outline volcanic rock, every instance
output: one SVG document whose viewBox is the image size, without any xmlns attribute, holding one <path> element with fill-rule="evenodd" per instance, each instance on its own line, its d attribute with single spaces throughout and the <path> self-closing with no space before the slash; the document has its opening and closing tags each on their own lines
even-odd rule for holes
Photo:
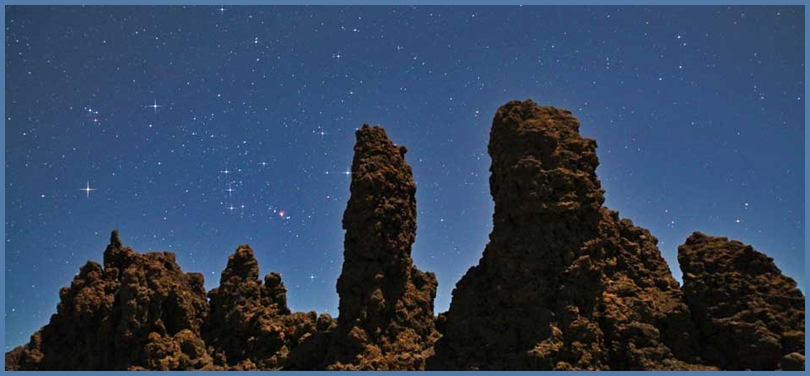
<svg viewBox="0 0 810 376">
<path fill-rule="evenodd" d="M 344 263 L 337 284 L 339 299 L 339 314 L 337 327 L 331 338 L 325 359 L 325 368 L 332 370 L 421 370 L 438 334 L 434 328 L 433 303 L 436 294 L 437 280 L 433 273 L 420 271 L 412 264 L 411 247 L 415 239 L 416 223 L 415 186 L 411 168 L 403 159 L 407 148 L 393 145 L 382 128 L 364 125 L 356 133 L 357 139 L 352 167 L 351 195 L 343 219 L 343 227 L 346 231 L 344 243 Z"/>
<path fill-rule="evenodd" d="M 327 314 L 291 312 L 280 273 L 269 273 L 260 281 L 258 264 L 249 245 L 239 245 L 222 272 L 219 286 L 206 294 L 202 273 L 183 273 L 171 252 L 139 254 L 124 246 L 117 231 L 113 231 L 101 264 L 89 260 L 61 291 L 57 312 L 26 344 L 6 353 L 6 370 L 626 370 L 695 370 L 700 369 L 805 370 L 804 297 L 793 279 L 783 275 L 769 257 L 740 242 L 695 232 L 678 250 L 684 283 L 683 290 L 673 278 L 651 233 L 603 206 L 605 194 L 597 177 L 596 141 L 579 136 L 579 122 L 568 110 L 539 106 L 530 100 L 508 102 L 495 113 L 490 136 L 490 190 L 495 203 L 492 234 L 480 260 L 456 285 L 449 311 L 434 317 L 433 304 L 437 287 L 436 275 L 416 269 L 410 254 L 416 231 L 415 185 L 404 147 L 393 145 L 382 128 L 365 125 L 356 132 L 350 197 L 344 216 L 344 263 L 337 284 L 340 315 L 336 320 Z"/>
<path fill-rule="evenodd" d="M 478 265 L 471 268 L 455 287 L 450 308 L 443 320 L 443 333 L 428 364 L 428 369 L 495 370 L 609 370 L 698 369 L 697 360 L 697 333 L 678 286 L 656 246 L 657 239 L 628 220 L 619 220 L 618 213 L 603 207 L 603 191 L 595 172 L 598 165 L 595 140 L 580 137 L 579 121 L 567 110 L 540 106 L 528 100 L 509 102 L 498 110 L 493 121 L 488 149 L 492 159 L 490 189 L 495 202 L 494 225 L 489 242 Z"/>
<path fill-rule="evenodd" d="M 702 355 L 708 361 L 724 369 L 735 370 L 804 370 L 805 328 L 805 298 L 793 279 L 783 275 L 771 258 L 738 241 L 694 232 L 678 250 L 678 258 L 683 274 L 685 299 L 697 322 L 703 341 Z"/>
<path fill-rule="evenodd" d="M 212 363 L 199 336 L 200 329 L 208 314 L 203 277 L 200 273 L 184 273 L 176 263 L 174 254 L 163 252 L 139 254 L 121 244 L 117 231 L 113 231 L 109 244 L 104 253 L 104 267 L 92 260 L 82 267 L 69 286 L 60 289 L 60 302 L 49 323 L 33 335 L 30 342 L 6 354 L 6 370 L 124 370 L 128 369 L 183 370 L 205 369 Z"/>
<path fill-rule="evenodd" d="M 291 313 L 286 303 L 286 289 L 278 273 L 267 274 L 264 278 L 264 285 L 259 278 L 259 268 L 252 249 L 247 245 L 242 245 L 229 257 L 227 266 L 221 274 L 220 286 L 209 292 L 210 316 L 205 326 L 203 336 L 212 350 L 216 365 L 224 369 L 239 370 L 278 370 L 284 367 L 288 356 L 301 342 L 316 333 L 320 327 L 325 332 L 333 327 L 329 321 L 328 317 L 319 319 L 315 312 L 305 313 Z"/>
</svg>

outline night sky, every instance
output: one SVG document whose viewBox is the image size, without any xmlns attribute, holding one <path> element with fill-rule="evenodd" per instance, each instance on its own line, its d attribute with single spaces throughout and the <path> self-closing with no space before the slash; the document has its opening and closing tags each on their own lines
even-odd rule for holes
<svg viewBox="0 0 810 376">
<path fill-rule="evenodd" d="M 610 208 L 653 232 L 675 277 L 681 280 L 675 250 L 694 230 L 740 240 L 773 257 L 780 268 L 804 286 L 804 7 L 288 7 L 185 6 L 181 7 L 6 7 L 5 170 L 5 350 L 23 343 L 55 313 L 59 288 L 67 285 L 87 259 L 100 261 L 112 229 L 120 230 L 122 241 L 139 252 L 171 250 L 184 271 L 202 271 L 209 289 L 217 286 L 228 255 L 245 242 L 255 250 L 262 274 L 281 272 L 292 310 L 337 313 L 336 281 L 343 261 L 342 215 L 348 199 L 355 130 L 364 123 L 383 125 L 394 143 L 406 145 L 417 186 L 418 229 L 412 255 L 417 268 L 438 273 L 437 313 L 448 309 L 454 284 L 480 257 L 491 229 L 493 206 L 488 184 L 490 159 L 486 152 L 491 120 L 498 107 L 510 100 L 525 99 L 569 109 L 580 119 L 582 135 L 598 140 L 599 173 Z"/>
</svg>

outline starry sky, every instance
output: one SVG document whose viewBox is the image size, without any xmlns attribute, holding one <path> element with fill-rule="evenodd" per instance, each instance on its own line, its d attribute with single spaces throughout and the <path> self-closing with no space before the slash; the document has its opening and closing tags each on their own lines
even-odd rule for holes
<svg viewBox="0 0 810 376">
<path fill-rule="evenodd" d="M 653 232 L 676 279 L 680 279 L 676 250 L 694 230 L 740 240 L 773 257 L 780 268 L 804 286 L 804 7 L 603 7 L 504 6 L 500 7 L 297 7 L 299 6 L 144 6 L 6 7 L 5 170 L 5 351 L 23 343 L 55 313 L 59 288 L 68 284 L 87 259 L 100 261 L 112 229 L 120 230 L 122 241 L 139 252 L 171 250 L 184 270 L 203 272 L 208 290 L 217 286 L 228 255 L 245 242 L 254 248 L 262 273 L 281 272 L 292 310 L 337 313 L 336 281 L 342 266 L 342 215 L 348 199 L 355 130 L 364 123 L 381 124 L 395 143 L 406 146 L 417 186 L 418 229 L 412 255 L 418 268 L 438 273 L 437 313 L 448 309 L 454 284 L 480 257 L 490 234 L 493 208 L 488 185 L 490 159 L 486 151 L 491 120 L 497 108 L 509 100 L 532 98 L 535 102 L 569 109 L 582 121 L 581 133 L 598 141 L 599 170 L 607 206 Z"/>
</svg>

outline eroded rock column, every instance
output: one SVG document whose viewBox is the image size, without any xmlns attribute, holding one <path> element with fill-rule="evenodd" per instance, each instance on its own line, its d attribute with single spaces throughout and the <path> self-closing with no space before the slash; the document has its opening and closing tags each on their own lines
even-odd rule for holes
<svg viewBox="0 0 810 376">
<path fill-rule="evenodd" d="M 490 188 L 495 204 L 493 232 L 478 265 L 471 268 L 456 286 L 450 308 L 443 318 L 443 336 L 436 345 L 436 355 L 428 362 L 431 369 L 513 369 L 562 370 L 680 369 L 701 368 L 685 361 L 696 361 L 696 333 L 678 286 L 656 246 L 657 240 L 647 231 L 619 218 L 617 213 L 603 207 L 603 191 L 595 172 L 598 165 L 595 140 L 580 137 L 578 120 L 568 111 L 552 107 L 539 106 L 528 100 L 509 102 L 498 110 L 493 120 L 488 150 L 492 158 Z"/>
<path fill-rule="evenodd" d="M 337 285 L 339 308 L 338 326 L 333 335 L 326 358 L 326 369 L 340 369 L 413 370 L 424 369 L 425 358 L 430 354 L 437 333 L 434 326 L 433 307 L 437 284 L 435 274 L 418 270 L 411 259 L 411 246 L 415 240 L 416 226 L 415 184 L 410 166 L 404 161 L 405 147 L 393 145 L 382 128 L 365 125 L 356 132 L 357 139 L 352 167 L 351 196 L 343 218 L 343 227 L 346 231 L 344 245 L 344 263 Z"/>
</svg>

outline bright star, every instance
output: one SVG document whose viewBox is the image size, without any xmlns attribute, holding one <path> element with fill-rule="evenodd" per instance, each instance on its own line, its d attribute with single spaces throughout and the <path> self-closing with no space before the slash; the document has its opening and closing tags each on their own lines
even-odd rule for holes
<svg viewBox="0 0 810 376">
<path fill-rule="evenodd" d="M 157 108 L 162 107 L 162 105 L 158 105 L 155 98 L 153 105 L 149 105 L 146 107 L 150 107 L 153 108 L 155 113 L 156 113 Z"/>
<path fill-rule="evenodd" d="M 342 174 L 346 175 L 347 179 L 354 173 L 349 169 L 348 168 L 344 171 L 336 172 L 331 172 L 327 171 L 326 173 L 327 175 L 332 174 Z"/>
<path fill-rule="evenodd" d="M 89 196 L 90 192 L 96 190 L 96 189 L 91 188 L 89 184 L 89 181 L 87 181 L 87 184 L 85 188 L 80 189 L 80 190 L 85 191 L 88 199 L 89 199 Z"/>
</svg>

